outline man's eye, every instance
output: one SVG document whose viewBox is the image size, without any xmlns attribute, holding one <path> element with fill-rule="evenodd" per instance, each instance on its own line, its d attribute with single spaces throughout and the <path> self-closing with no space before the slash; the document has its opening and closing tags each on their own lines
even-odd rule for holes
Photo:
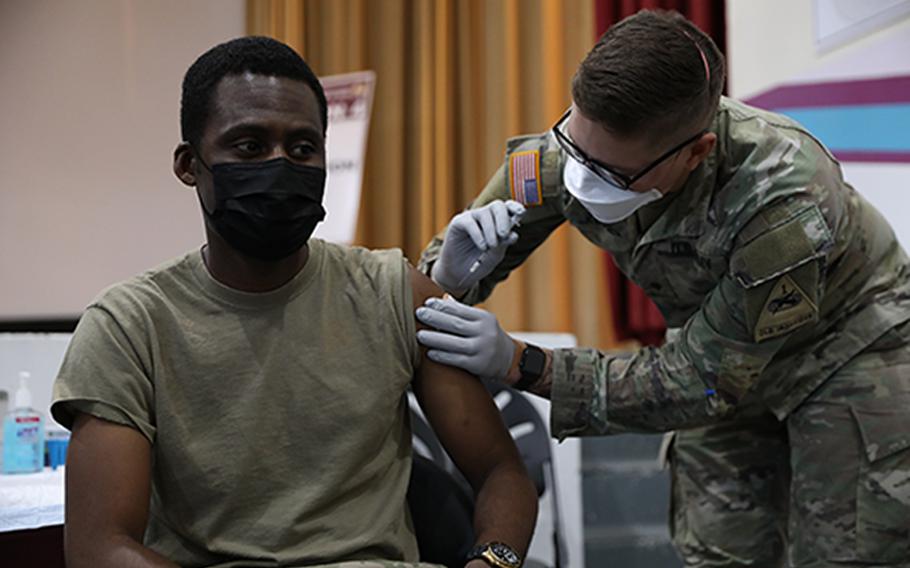
<svg viewBox="0 0 910 568">
<path fill-rule="evenodd" d="M 253 155 L 259 153 L 261 149 L 261 147 L 257 142 L 253 141 L 243 141 L 234 145 L 234 148 L 243 154 L 248 155 Z"/>
<path fill-rule="evenodd" d="M 313 155 L 318 151 L 317 147 L 311 143 L 301 143 L 293 146 L 291 153 L 293 157 L 298 158 L 305 158 Z"/>
</svg>

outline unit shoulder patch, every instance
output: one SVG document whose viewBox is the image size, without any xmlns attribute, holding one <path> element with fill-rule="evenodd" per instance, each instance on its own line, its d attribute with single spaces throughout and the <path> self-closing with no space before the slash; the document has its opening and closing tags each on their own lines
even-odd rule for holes
<svg viewBox="0 0 910 568">
<path fill-rule="evenodd" d="M 784 275 L 777 280 L 767 297 L 757 319 L 754 330 L 754 339 L 758 342 L 784 334 L 809 322 L 817 320 L 818 314 L 818 308 L 812 300 L 790 275 Z"/>
</svg>

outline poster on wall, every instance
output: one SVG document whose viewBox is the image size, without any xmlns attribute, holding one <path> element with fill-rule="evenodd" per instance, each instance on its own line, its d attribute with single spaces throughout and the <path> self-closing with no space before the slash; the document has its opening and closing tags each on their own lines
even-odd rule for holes
<svg viewBox="0 0 910 568">
<path fill-rule="evenodd" d="M 846 44 L 857 38 L 888 26 L 906 16 L 910 16 L 910 0 L 815 0 L 815 33 L 816 45 L 819 52 L 826 52 Z"/>
<path fill-rule="evenodd" d="M 372 70 L 354 73 L 322 77 L 320 80 L 324 88 L 328 106 L 328 126 L 326 142 L 328 176 L 323 204 L 327 212 L 326 219 L 316 228 L 315 236 L 333 242 L 349 244 L 354 240 L 359 209 L 370 117 L 375 84 L 375 74 Z"/>
</svg>

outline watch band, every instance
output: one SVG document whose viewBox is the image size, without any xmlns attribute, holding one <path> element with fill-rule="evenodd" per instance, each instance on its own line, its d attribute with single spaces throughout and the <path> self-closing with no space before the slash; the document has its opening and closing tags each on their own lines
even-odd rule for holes
<svg viewBox="0 0 910 568">
<path fill-rule="evenodd" d="M 532 344 L 527 344 L 522 353 L 519 363 L 519 370 L 522 377 L 512 387 L 519 390 L 526 390 L 535 384 L 543 375 L 545 371 L 546 359 L 546 355 L 542 349 Z"/>
</svg>

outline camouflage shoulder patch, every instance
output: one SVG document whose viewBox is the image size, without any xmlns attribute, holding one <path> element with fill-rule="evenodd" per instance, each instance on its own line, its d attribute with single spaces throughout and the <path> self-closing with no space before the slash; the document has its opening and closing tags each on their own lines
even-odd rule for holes
<svg viewBox="0 0 910 568">
<path fill-rule="evenodd" d="M 528 150 L 513 153 L 509 155 L 508 164 L 508 175 L 511 198 L 528 207 L 541 205 L 543 201 L 541 190 L 540 165 L 540 150 Z"/>
<path fill-rule="evenodd" d="M 790 275 L 784 275 L 777 280 L 770 292 L 758 316 L 754 331 L 754 340 L 758 342 L 788 333 L 806 323 L 816 320 L 818 315 L 818 308 L 812 300 Z"/>
</svg>

